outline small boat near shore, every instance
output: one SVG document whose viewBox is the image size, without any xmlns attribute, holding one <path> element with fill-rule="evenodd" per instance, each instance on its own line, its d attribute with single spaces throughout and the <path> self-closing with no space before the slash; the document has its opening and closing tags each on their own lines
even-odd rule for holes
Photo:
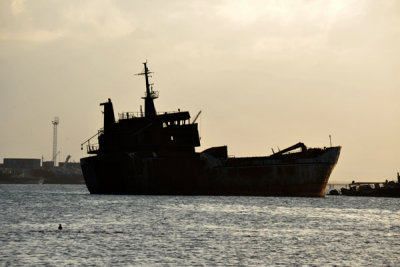
<svg viewBox="0 0 400 267">
<path fill-rule="evenodd" d="M 377 182 L 357 182 L 353 181 L 349 186 L 349 188 L 341 188 L 341 194 L 348 196 L 361 196 L 384 197 L 400 197 L 400 174 L 397 172 L 397 182 L 393 181 Z"/>
</svg>

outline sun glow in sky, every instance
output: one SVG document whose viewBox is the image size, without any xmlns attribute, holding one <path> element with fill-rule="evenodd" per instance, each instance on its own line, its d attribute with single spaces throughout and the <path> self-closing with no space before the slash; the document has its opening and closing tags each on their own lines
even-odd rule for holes
<svg viewBox="0 0 400 267">
<path fill-rule="evenodd" d="M 210 146 L 227 145 L 229 154 L 237 156 L 270 155 L 271 148 L 284 148 L 300 141 L 311 147 L 328 146 L 330 134 L 334 145 L 343 145 L 342 154 L 331 178 L 332 182 L 391 180 L 400 169 L 400 158 L 398 154 L 400 146 L 400 2 L 387 0 L 335 1 L 179 1 L 147 1 L 73 0 L 69 1 L 13 0 L 0 3 L 0 145 L 0 157 L 29 157 L 50 159 L 52 150 L 52 118 L 60 116 L 59 145 L 62 161 L 69 153 L 75 161 L 86 155 L 79 145 L 103 126 L 99 103 L 111 98 L 116 112 L 139 111 L 144 90 L 143 78 L 132 75 L 142 70 L 142 63 L 147 59 L 153 72 L 154 89 L 160 91 L 160 98 L 155 101 L 158 111 L 187 110 L 194 116 L 202 109 L 200 122 L 202 150 Z"/>
</svg>

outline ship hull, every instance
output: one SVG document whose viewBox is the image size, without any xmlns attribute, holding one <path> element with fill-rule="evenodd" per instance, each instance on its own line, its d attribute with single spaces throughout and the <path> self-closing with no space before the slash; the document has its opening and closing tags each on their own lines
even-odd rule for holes
<svg viewBox="0 0 400 267">
<path fill-rule="evenodd" d="M 324 149 L 318 156 L 307 158 L 297 158 L 292 156 L 276 158 L 266 157 L 242 158 L 222 160 L 198 153 L 189 156 L 161 157 L 139 157 L 133 154 L 125 153 L 110 153 L 81 159 L 81 165 L 86 184 L 90 194 L 136 194 L 169 195 L 226 195 L 261 196 L 290 196 L 321 197 L 325 196 L 325 190 L 331 173 L 339 158 L 340 146 Z"/>
</svg>

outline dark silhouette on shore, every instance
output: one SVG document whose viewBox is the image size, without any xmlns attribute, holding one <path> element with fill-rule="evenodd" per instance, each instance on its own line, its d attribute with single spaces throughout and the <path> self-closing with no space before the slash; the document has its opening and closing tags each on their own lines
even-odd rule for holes
<svg viewBox="0 0 400 267">
<path fill-rule="evenodd" d="M 341 194 L 349 196 L 361 196 L 384 197 L 400 197 L 400 174 L 397 172 L 397 182 L 393 181 L 389 181 L 386 179 L 384 183 L 380 182 L 357 182 L 353 181 L 349 186 L 349 189 L 345 188 L 341 188 Z"/>
</svg>

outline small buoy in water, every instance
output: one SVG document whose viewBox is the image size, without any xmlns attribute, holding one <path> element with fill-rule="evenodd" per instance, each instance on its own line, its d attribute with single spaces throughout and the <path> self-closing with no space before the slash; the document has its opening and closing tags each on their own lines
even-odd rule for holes
<svg viewBox="0 0 400 267">
<path fill-rule="evenodd" d="M 58 230 L 62 230 L 62 225 L 60 224 L 59 223 Z"/>
</svg>

